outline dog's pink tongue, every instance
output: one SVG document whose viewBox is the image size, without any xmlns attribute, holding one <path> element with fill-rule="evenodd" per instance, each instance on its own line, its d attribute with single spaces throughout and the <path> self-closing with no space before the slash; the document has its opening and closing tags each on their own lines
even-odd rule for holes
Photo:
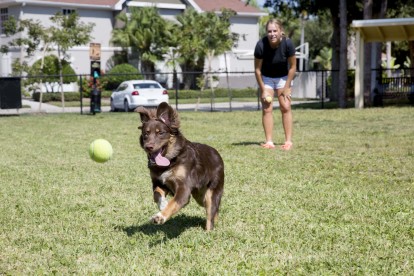
<svg viewBox="0 0 414 276">
<path fill-rule="evenodd" d="M 170 161 L 166 158 L 161 155 L 161 153 L 158 153 L 155 158 L 155 161 L 158 166 L 168 166 L 170 165 Z"/>
</svg>

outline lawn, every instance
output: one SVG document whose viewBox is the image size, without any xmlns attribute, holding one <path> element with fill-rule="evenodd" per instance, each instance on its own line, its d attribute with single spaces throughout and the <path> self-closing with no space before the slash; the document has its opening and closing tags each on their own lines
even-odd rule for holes
<svg viewBox="0 0 414 276">
<path fill-rule="evenodd" d="M 0 116 L 0 275 L 58 274 L 101 275 L 378 275 L 412 274 L 414 270 L 414 145 L 414 107 L 389 108 L 364 109 L 294 110 L 294 149 L 288 152 L 260 149 L 259 144 L 264 138 L 259 111 L 215 112 L 181 112 L 182 131 L 189 140 L 206 143 L 218 149 L 224 159 L 226 178 L 219 223 L 213 232 L 204 232 L 205 212 L 193 201 L 163 226 L 149 225 L 149 218 L 158 210 L 153 202 L 146 158 L 138 142 L 139 115 L 135 113 L 102 113 L 94 116 L 74 114 Z M 96 138 L 106 138 L 114 147 L 114 158 L 105 164 L 94 163 L 88 156 L 88 144 Z M 275 140 L 280 145 L 283 140 L 280 114 L 275 112 Z"/>
</svg>

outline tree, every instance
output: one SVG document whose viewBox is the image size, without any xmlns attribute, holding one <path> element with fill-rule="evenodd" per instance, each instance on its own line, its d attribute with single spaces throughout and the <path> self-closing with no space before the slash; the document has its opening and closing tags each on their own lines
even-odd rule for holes
<svg viewBox="0 0 414 276">
<path fill-rule="evenodd" d="M 181 39 L 180 40 L 179 48 L 177 49 L 182 59 L 180 62 L 181 70 L 188 72 L 192 72 L 203 71 L 204 63 L 205 56 L 203 50 L 203 34 L 201 31 L 205 26 L 201 25 L 203 15 L 199 13 L 193 9 L 186 9 L 183 14 L 177 16 L 177 19 L 180 24 L 180 28 L 176 31 L 180 34 Z M 194 78 L 188 75 L 184 75 L 184 83 L 185 89 L 189 89 L 190 87 L 194 85 Z"/>
<path fill-rule="evenodd" d="M 87 44 L 91 39 L 91 33 L 93 29 L 94 25 L 93 23 L 86 24 L 86 23 L 79 22 L 79 15 L 75 12 L 65 16 L 60 12 L 50 18 L 55 25 L 52 25 L 49 30 L 51 35 L 51 42 L 55 44 L 57 48 L 59 64 L 59 69 L 60 83 L 62 99 L 62 108 L 64 108 L 63 78 L 62 69 L 62 61 L 66 56 L 68 50 L 73 47 Z"/>
<path fill-rule="evenodd" d="M 213 12 L 199 13 L 192 9 L 188 9 L 182 14 L 177 16 L 180 25 L 177 31 L 180 38 L 178 42 L 177 49 L 181 57 L 180 64 L 183 71 L 192 72 L 196 72 L 203 71 L 206 57 L 211 61 L 212 57 L 223 54 L 226 51 L 231 49 L 237 39 L 237 34 L 231 33 L 230 28 L 230 20 L 231 16 L 235 15 L 235 12 L 230 10 L 222 10 L 220 15 Z M 195 78 L 191 78 L 187 75 L 184 80 L 186 90 L 191 87 Z"/>
<path fill-rule="evenodd" d="M 108 70 L 107 75 L 106 79 L 107 79 L 106 89 L 110 90 L 114 90 L 115 89 L 124 81 L 132 79 L 142 79 L 142 75 L 139 74 L 138 69 L 137 69 L 133 66 L 127 63 L 123 63 L 125 64 L 121 64 L 114 66 L 109 72 Z"/>
<path fill-rule="evenodd" d="M 42 75 L 41 79 L 40 87 L 44 81 L 44 84 L 47 92 L 54 92 L 53 83 L 56 83 L 56 79 L 55 76 L 59 74 L 59 69 L 60 69 L 58 56 L 53 55 L 49 55 L 33 63 L 33 64 L 27 71 L 30 76 L 37 76 Z M 75 72 L 68 62 L 65 60 L 61 61 L 62 67 L 63 83 L 67 83 L 76 82 Z M 26 84 L 38 84 L 38 78 L 29 78 Z"/>
<path fill-rule="evenodd" d="M 49 19 L 55 24 L 48 28 L 42 25 L 39 20 L 35 21 L 30 19 L 17 21 L 12 15 L 6 23 L 6 36 L 20 36 L 10 41 L 9 44 L 1 48 L 2 53 L 7 53 L 10 46 L 24 47 L 27 55 L 31 56 L 38 51 L 42 51 L 41 65 L 38 73 L 44 74 L 44 60 L 46 52 L 50 51 L 53 45 L 57 46 L 60 79 L 59 84 L 61 88 L 62 97 L 62 106 L 64 109 L 63 78 L 63 71 L 62 61 L 65 57 L 68 50 L 73 47 L 83 45 L 90 41 L 90 34 L 94 25 L 93 23 L 85 24 L 79 22 L 79 17 L 75 12 L 68 15 L 64 15 L 57 13 Z M 42 93 L 40 99 L 40 104 L 42 101 Z"/>
<path fill-rule="evenodd" d="M 324 48 L 331 48 L 326 45 L 330 45 L 330 40 L 331 42 L 333 32 L 329 14 L 326 11 L 322 12 L 316 17 L 309 18 L 305 25 L 305 41 L 309 43 L 309 52 L 310 62 L 312 62 L 313 57 L 314 58 L 318 59 L 318 56 L 324 56 L 328 50 Z M 324 59 L 329 61 L 330 64 L 332 57 L 332 53 L 333 52 L 329 51 L 330 57 L 328 58 L 324 57 Z M 331 68 L 331 64 L 328 67 L 324 64 L 324 68 Z M 313 68 L 311 63 L 310 68 Z M 322 53 L 323 50 L 325 53 Z M 293 42 L 296 43 L 296 41 Z"/>
<path fill-rule="evenodd" d="M 324 47 L 320 50 L 319 55 L 317 55 L 315 59 L 319 64 L 322 69 L 327 70 L 331 70 L 332 48 Z"/>
<path fill-rule="evenodd" d="M 143 8 L 130 8 L 130 16 L 123 12 L 116 17 L 122 23 L 122 27 L 114 29 L 111 42 L 116 45 L 126 48 L 130 47 L 137 53 L 140 64 L 138 67 L 142 73 L 155 72 L 155 62 L 163 60 L 163 55 L 167 52 L 168 48 L 167 42 L 168 38 L 171 34 L 171 24 L 162 18 L 155 7 L 147 7 Z"/>
<path fill-rule="evenodd" d="M 226 51 L 231 49 L 236 41 L 238 40 L 238 35 L 230 32 L 230 18 L 236 14 L 233 10 L 223 9 L 220 17 L 213 12 L 208 12 L 203 14 L 203 19 L 201 23 L 206 26 L 203 30 L 205 39 L 202 42 L 204 54 L 207 58 L 208 66 L 208 72 L 211 72 L 211 64 L 214 57 L 222 54 Z M 210 79 L 210 83 L 212 83 L 212 76 L 213 75 L 209 74 Z"/>
</svg>

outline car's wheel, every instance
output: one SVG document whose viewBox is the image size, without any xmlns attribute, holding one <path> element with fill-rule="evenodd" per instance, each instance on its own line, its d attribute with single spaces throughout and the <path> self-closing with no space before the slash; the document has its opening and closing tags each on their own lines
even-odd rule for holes
<svg viewBox="0 0 414 276">
<path fill-rule="evenodd" d="M 127 100 L 125 100 L 124 103 L 124 110 L 125 112 L 129 112 L 130 110 L 129 105 Z"/>
<path fill-rule="evenodd" d="M 114 105 L 113 100 L 112 98 L 110 101 L 110 111 L 112 112 L 116 112 L 117 110 Z"/>
</svg>

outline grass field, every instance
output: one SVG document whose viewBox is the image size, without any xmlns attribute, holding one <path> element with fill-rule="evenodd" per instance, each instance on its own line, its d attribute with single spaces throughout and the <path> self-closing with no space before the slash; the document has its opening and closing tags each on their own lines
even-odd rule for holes
<svg viewBox="0 0 414 276">
<path fill-rule="evenodd" d="M 193 201 L 165 225 L 155 226 L 148 223 L 150 216 L 157 212 L 152 196 L 146 158 L 138 142 L 139 115 L 135 113 L 102 113 L 95 116 L 73 114 L 0 116 L 0 275 L 67 274 L 90 275 L 333 275 L 412 275 L 414 268 L 414 109 L 409 107 L 401 108 L 326 110 L 294 109 L 294 149 L 288 152 L 261 149 L 258 145 L 264 138 L 259 112 L 181 112 L 182 131 L 189 140 L 207 143 L 217 148 L 225 162 L 226 181 L 219 222 L 215 230 L 206 234 L 204 230 L 204 211 Z M 114 149 L 114 159 L 104 164 L 93 163 L 88 156 L 88 143 L 97 138 L 109 139 Z M 275 140 L 279 144 L 284 140 L 279 113 L 275 112 Z"/>
</svg>

